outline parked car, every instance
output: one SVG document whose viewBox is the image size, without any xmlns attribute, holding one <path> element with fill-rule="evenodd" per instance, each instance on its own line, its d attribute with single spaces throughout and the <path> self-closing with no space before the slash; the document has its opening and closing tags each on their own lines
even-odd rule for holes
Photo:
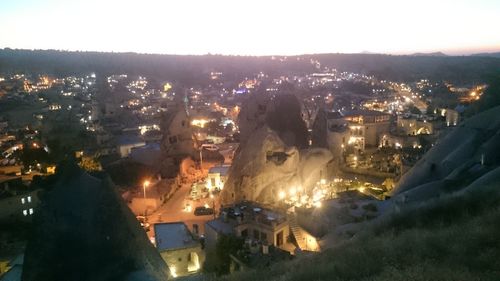
<svg viewBox="0 0 500 281">
<path fill-rule="evenodd" d="M 199 216 L 206 215 L 210 215 L 214 214 L 214 210 L 211 208 L 207 208 L 203 206 L 195 208 L 194 215 Z"/>
</svg>

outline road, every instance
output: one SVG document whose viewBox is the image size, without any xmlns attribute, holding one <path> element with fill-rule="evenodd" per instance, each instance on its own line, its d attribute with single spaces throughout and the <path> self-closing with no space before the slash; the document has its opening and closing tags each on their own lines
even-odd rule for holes
<svg viewBox="0 0 500 281">
<path fill-rule="evenodd" d="M 154 229 L 153 224 L 157 223 L 176 222 L 180 221 L 185 223 L 192 232 L 193 230 L 193 225 L 197 223 L 199 230 L 199 234 L 204 234 L 204 230 L 205 222 L 214 218 L 214 215 L 195 216 L 193 212 L 196 207 L 203 206 L 206 204 L 211 208 L 214 204 L 217 212 L 219 208 L 217 195 L 214 199 L 208 198 L 196 201 L 190 200 L 189 196 L 191 189 L 191 183 L 186 183 L 178 190 L 174 194 L 169 200 L 158 209 L 150 215 L 148 217 L 148 222 L 152 225 L 148 234 L 150 237 L 154 236 Z M 190 211 L 185 210 L 186 203 L 190 203 L 191 207 Z"/>
<path fill-rule="evenodd" d="M 416 107 L 422 112 L 425 112 L 427 108 L 428 107 L 426 103 L 419 98 L 415 96 L 416 97 L 412 96 L 412 93 L 404 90 L 398 90 L 396 94 L 406 99 L 409 99 L 414 105 Z"/>
</svg>

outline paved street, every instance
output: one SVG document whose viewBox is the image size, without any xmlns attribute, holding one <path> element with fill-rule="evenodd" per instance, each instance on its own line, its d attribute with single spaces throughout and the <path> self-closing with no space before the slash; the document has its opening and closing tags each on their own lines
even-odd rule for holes
<svg viewBox="0 0 500 281">
<path fill-rule="evenodd" d="M 400 90 L 396 92 L 398 93 L 396 94 L 406 99 L 409 99 L 414 105 L 416 107 L 421 111 L 424 112 L 427 108 L 427 104 L 418 97 L 417 96 L 413 96 L 411 92 Z"/>
<path fill-rule="evenodd" d="M 185 223 L 192 232 L 193 230 L 193 225 L 198 223 L 200 235 L 204 233 L 204 225 L 206 221 L 213 219 L 214 215 L 194 216 L 194 208 L 207 204 L 211 208 L 213 203 L 211 198 L 201 199 L 197 201 L 190 200 L 189 196 L 191 189 L 191 183 L 186 183 L 178 190 L 174 194 L 168 201 L 152 214 L 148 217 L 148 221 L 151 225 L 151 229 L 148 233 L 149 237 L 154 236 L 153 229 L 153 224 L 161 222 L 177 222 L 181 221 Z M 192 206 L 190 211 L 185 210 L 185 207 L 188 202 Z M 218 210 L 218 204 L 216 203 L 216 210 Z M 214 200 L 218 200 L 217 196 Z"/>
</svg>

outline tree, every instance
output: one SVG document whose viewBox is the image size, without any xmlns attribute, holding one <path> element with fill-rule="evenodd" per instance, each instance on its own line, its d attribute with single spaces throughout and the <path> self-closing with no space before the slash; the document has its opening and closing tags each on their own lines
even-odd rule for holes
<svg viewBox="0 0 500 281">
<path fill-rule="evenodd" d="M 244 239 L 233 235 L 221 235 L 218 239 L 216 245 L 215 253 L 212 252 L 208 254 L 212 257 L 206 259 L 206 262 L 204 266 L 204 271 L 215 273 L 219 276 L 221 275 L 228 274 L 230 270 L 231 259 L 230 258 L 230 254 L 235 254 L 243 248 Z"/>
<path fill-rule="evenodd" d="M 33 165 L 37 163 L 47 163 L 49 159 L 48 153 L 42 148 L 34 148 L 25 143 L 24 148 L 21 153 L 20 157 L 25 167 L 28 167 L 29 165 Z"/>
<path fill-rule="evenodd" d="M 410 105 L 409 108 L 410 113 L 414 114 L 418 114 L 419 115 L 423 113 L 415 106 L 413 105 Z"/>
<path fill-rule="evenodd" d="M 98 161 L 96 156 L 82 156 L 78 165 L 83 169 L 89 172 L 101 171 L 102 169 L 100 162 Z"/>
</svg>

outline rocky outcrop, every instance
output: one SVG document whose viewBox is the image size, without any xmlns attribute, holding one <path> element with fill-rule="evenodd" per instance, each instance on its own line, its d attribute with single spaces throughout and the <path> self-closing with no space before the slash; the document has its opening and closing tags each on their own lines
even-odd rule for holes
<svg viewBox="0 0 500 281">
<path fill-rule="evenodd" d="M 266 125 L 275 132 L 287 146 L 294 146 L 300 149 L 306 148 L 308 144 L 308 134 L 307 127 L 301 115 L 302 113 L 299 100 L 294 95 L 282 94 L 275 96 L 272 100 L 270 96 L 261 93 L 252 94 L 243 104 L 241 111 L 238 117 L 238 124 L 240 131 L 242 143 L 250 138 L 254 131 Z"/>
<path fill-rule="evenodd" d="M 35 212 L 33 232 L 25 253 L 22 280 L 27 281 L 49 280 L 53 281 L 62 280 L 67 281 L 80 280 L 166 280 L 169 276 L 168 268 L 129 209 L 124 203 L 108 181 L 91 176 L 73 165 L 66 167 L 51 190 L 46 192 L 39 207 Z"/>
<path fill-rule="evenodd" d="M 180 104 L 176 107 L 171 109 L 162 115 L 161 123 L 160 124 L 162 135 L 160 165 L 160 170 L 162 177 L 172 178 L 178 175 L 180 163 L 187 157 L 196 157 L 197 153 L 195 149 L 196 139 L 193 132 L 188 114 L 183 106 Z"/>
<path fill-rule="evenodd" d="M 252 133 L 259 128 L 265 125 L 266 119 L 267 107 L 271 100 L 270 96 L 262 94 L 251 94 L 243 103 L 237 120 L 240 133 L 240 137 L 243 143 L 244 142 L 249 139 Z"/>
<path fill-rule="evenodd" d="M 267 109 L 266 119 L 266 123 L 271 129 L 277 133 L 284 143 L 288 146 L 294 146 L 300 149 L 304 149 L 308 147 L 308 132 L 306 124 L 302 117 L 302 112 L 300 102 L 296 96 L 289 94 L 281 94 L 276 96 L 275 96 L 273 101 Z"/>
<path fill-rule="evenodd" d="M 323 109 L 319 109 L 314 120 L 312 127 L 312 132 L 311 136 L 312 144 L 313 147 L 317 147 L 328 148 L 327 137 L 327 114 L 325 110 Z"/>
<path fill-rule="evenodd" d="M 496 107 L 476 115 L 456 128 L 442 139 L 411 169 L 402 177 L 394 190 L 394 194 L 399 201 L 410 202 L 417 202 L 440 196 L 445 193 L 456 191 L 466 187 L 474 186 L 473 183 L 486 176 L 491 181 L 499 181 L 498 172 L 492 174 L 491 171 L 497 168 L 500 164 L 500 107 Z"/>
<path fill-rule="evenodd" d="M 292 187 L 302 187 L 306 192 L 312 189 L 315 184 L 325 172 L 325 166 L 332 159 L 329 151 L 325 149 L 299 150 L 295 147 L 286 145 L 276 132 L 265 126 L 254 132 L 236 156 L 231 167 L 228 180 L 225 184 L 222 194 L 222 202 L 226 204 L 244 200 L 256 201 L 265 204 L 276 204 L 279 200 L 279 193 L 283 191 L 287 192 Z"/>
<path fill-rule="evenodd" d="M 326 173 L 326 165 L 332 158 L 331 154 L 327 149 L 317 148 L 308 150 L 308 133 L 306 125 L 303 119 L 299 100 L 294 95 L 280 94 L 272 98 L 261 93 L 250 96 L 243 105 L 238 120 L 242 141 L 237 152 L 222 193 L 222 202 L 226 204 L 246 200 L 254 201 L 266 204 L 278 203 L 280 191 L 288 192 L 291 188 L 300 188 L 307 193 Z"/>
</svg>

